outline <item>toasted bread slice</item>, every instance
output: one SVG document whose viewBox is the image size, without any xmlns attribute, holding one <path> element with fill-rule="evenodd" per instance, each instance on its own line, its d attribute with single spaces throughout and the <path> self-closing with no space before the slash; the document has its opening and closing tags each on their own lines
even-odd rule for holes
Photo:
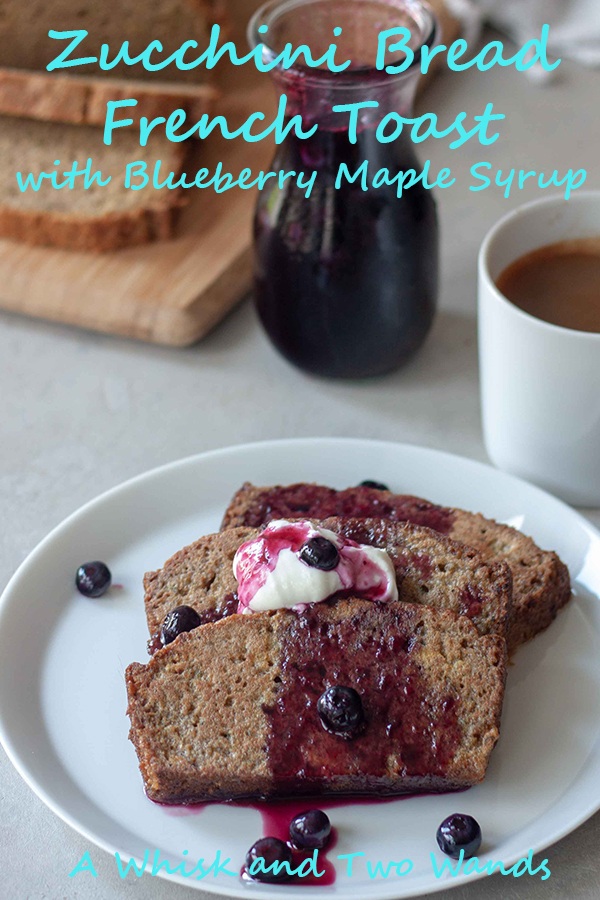
<svg viewBox="0 0 600 900">
<path fill-rule="evenodd" d="M 147 796 L 162 803 L 191 803 L 206 800 L 345 793 L 378 795 L 461 789 L 482 781 L 499 731 L 506 670 L 506 641 L 496 636 L 481 636 L 467 617 L 414 604 L 380 603 L 352 599 L 313 605 L 301 613 L 290 610 L 229 617 L 181 635 L 144 665 L 133 663 L 126 672 L 131 739 L 136 749 Z M 317 700 L 326 689 L 338 684 L 358 691 L 364 715 L 363 727 L 346 738 L 326 730 L 317 714 Z"/>
<path fill-rule="evenodd" d="M 510 652 L 550 625 L 559 610 L 569 601 L 571 594 L 569 572 L 556 553 L 540 549 L 531 538 L 513 528 L 464 510 L 442 507 L 411 495 L 399 495 L 362 486 L 339 490 L 313 484 L 297 484 L 289 486 L 258 487 L 246 482 L 234 496 L 224 516 L 222 529 L 238 526 L 258 527 L 275 518 L 377 517 L 393 522 L 410 522 L 429 527 L 442 534 L 473 547 L 489 562 L 508 562 L 513 578 L 513 606 L 507 639 Z"/>
<path fill-rule="evenodd" d="M 326 528 L 358 542 L 386 549 L 394 564 L 400 600 L 421 603 L 438 608 L 447 608 L 472 619 L 480 633 L 505 635 L 511 609 L 512 595 L 510 568 L 504 563 L 489 563 L 476 551 L 436 533 L 428 528 L 379 520 L 341 519 L 332 518 L 320 523 Z M 237 585 L 232 566 L 233 558 L 240 545 L 258 534 L 258 530 L 242 526 L 204 537 L 175 554 L 160 570 L 147 573 L 144 579 L 146 614 L 150 635 L 155 634 L 167 613 L 178 605 L 189 605 L 197 611 L 205 623 L 237 612 Z"/>
</svg>

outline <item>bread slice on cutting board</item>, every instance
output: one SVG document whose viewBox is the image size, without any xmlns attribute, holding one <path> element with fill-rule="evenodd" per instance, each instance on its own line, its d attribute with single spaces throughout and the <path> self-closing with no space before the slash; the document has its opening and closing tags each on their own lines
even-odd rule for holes
<svg viewBox="0 0 600 900">
<path fill-rule="evenodd" d="M 150 176 L 157 160 L 162 160 L 163 181 L 170 171 L 181 172 L 184 156 L 183 145 L 171 142 L 163 135 L 152 135 L 146 147 L 141 147 L 134 133 L 115 133 L 111 146 L 103 144 L 103 129 L 94 126 L 72 125 L 12 117 L 0 116 L 0 236 L 32 244 L 81 251 L 105 252 L 172 237 L 174 232 L 176 212 L 181 202 L 180 190 L 153 189 L 151 177 L 147 187 L 136 191 L 124 187 L 127 164 L 138 160 L 145 162 Z M 21 192 L 16 176 L 19 171 L 24 181 L 29 172 L 37 178 L 41 172 L 58 172 L 57 183 L 64 182 L 63 172 L 71 169 L 74 160 L 82 169 L 90 157 L 92 173 L 100 170 L 104 182 L 110 175 L 111 181 L 102 187 L 95 180 L 86 190 L 83 176 L 76 176 L 72 190 L 67 186 L 57 189 L 45 178 L 36 192 L 30 187 Z M 60 160 L 60 166 L 54 166 L 54 160 Z"/>
<path fill-rule="evenodd" d="M 173 64 L 152 73 L 139 64 L 129 66 L 121 62 L 110 70 L 102 70 L 97 63 L 47 72 L 46 66 L 66 48 L 68 40 L 49 38 L 48 31 L 86 30 L 89 34 L 70 55 L 72 59 L 99 55 L 102 44 L 109 44 L 109 62 L 115 58 L 125 40 L 129 41 L 130 58 L 137 56 L 154 40 L 160 40 L 164 52 L 156 56 L 157 61 L 166 58 L 188 40 L 197 40 L 198 49 L 187 51 L 190 59 L 202 52 L 208 44 L 212 25 L 224 23 L 224 3 L 220 0 L 104 0 L 100 4 L 84 0 L 54 0 L 50 4 L 39 0 L 0 0 L 0 113 L 77 124 L 104 125 L 107 101 L 134 98 L 139 102 L 133 113 L 129 109 L 126 115 L 136 121 L 141 117 L 168 116 L 174 109 L 183 108 L 191 119 L 197 120 L 209 107 L 218 93 L 211 84 L 212 74 L 204 66 L 182 71 Z"/>
</svg>

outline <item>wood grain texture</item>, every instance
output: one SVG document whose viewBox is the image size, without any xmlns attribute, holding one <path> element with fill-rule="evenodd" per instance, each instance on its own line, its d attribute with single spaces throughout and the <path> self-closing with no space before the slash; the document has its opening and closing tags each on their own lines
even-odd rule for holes
<svg viewBox="0 0 600 900">
<path fill-rule="evenodd" d="M 184 192 L 188 203 L 180 215 L 176 237 L 172 240 L 100 255 L 35 247 L 0 239 L 0 307 L 14 312 L 150 342 L 176 346 L 188 346 L 206 335 L 251 289 L 251 221 L 257 191 L 234 188 L 218 195 L 211 188 Z M 275 95 L 268 77 L 247 67 L 229 67 L 220 73 L 219 86 L 224 93 L 216 111 L 227 116 L 233 127 L 259 108 L 269 115 L 275 112 Z M 269 169 L 274 147 L 268 140 L 252 144 L 237 140 L 226 141 L 214 134 L 207 140 L 196 143 L 185 166 L 190 181 L 198 168 L 207 167 L 211 173 L 220 160 L 224 170 L 237 174 L 244 166 L 256 171 Z M 232 39 L 243 48 L 245 25 L 251 12 L 261 4 L 255 0 L 231 0 Z M 441 19 L 446 44 L 456 35 L 457 26 L 443 11 Z M 443 6 L 443 0 L 431 4 L 439 11 Z"/>
</svg>

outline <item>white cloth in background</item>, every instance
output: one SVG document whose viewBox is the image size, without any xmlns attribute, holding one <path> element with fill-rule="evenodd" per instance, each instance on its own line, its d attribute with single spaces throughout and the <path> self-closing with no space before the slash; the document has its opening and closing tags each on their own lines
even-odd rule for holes
<svg viewBox="0 0 600 900">
<path fill-rule="evenodd" d="M 465 37 L 468 41 L 476 38 L 484 22 L 491 24 L 504 32 L 520 45 L 532 38 L 540 37 L 542 24 L 549 24 L 548 50 L 556 58 L 569 58 L 589 66 L 600 66 L 600 0 L 445 0 L 448 10 L 463 23 Z"/>
</svg>

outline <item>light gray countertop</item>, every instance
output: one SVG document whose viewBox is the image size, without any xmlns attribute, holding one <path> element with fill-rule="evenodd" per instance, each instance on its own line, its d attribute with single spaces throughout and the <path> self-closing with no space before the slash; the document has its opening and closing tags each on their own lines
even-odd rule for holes
<svg viewBox="0 0 600 900">
<path fill-rule="evenodd" d="M 30 550 L 59 521 L 89 499 L 135 474 L 179 457 L 230 444 L 270 438 L 324 435 L 360 436 L 411 442 L 486 460 L 479 420 L 475 312 L 477 248 L 485 232 L 502 213 L 543 193 L 528 185 L 506 200 L 495 186 L 478 193 L 468 191 L 470 165 L 485 159 L 497 167 L 565 173 L 568 168 L 589 170 L 586 187 L 600 188 L 598 97 L 600 74 L 563 63 L 556 81 L 542 89 L 512 70 L 471 71 L 438 79 L 420 102 L 422 111 L 436 110 L 446 124 L 465 108 L 470 115 L 482 112 L 488 102 L 507 115 L 499 141 L 487 148 L 471 142 L 460 150 L 448 151 L 447 142 L 430 140 L 418 147 L 422 159 L 432 158 L 432 172 L 449 165 L 458 179 L 455 186 L 437 194 L 442 226 L 442 287 L 440 312 L 425 349 L 404 370 L 369 383 L 335 383 L 309 378 L 293 369 L 275 353 L 260 330 L 252 305 L 246 302 L 202 343 L 185 351 L 148 346 L 3 314 L 0 318 L 0 491 L 4 525 L 0 555 L 0 587 Z M 81 876 L 76 883 L 66 876 L 91 845 L 54 816 L 28 789 L 0 750 L 0 896 L 9 900 L 89 900 L 137 897 L 148 899 L 207 897 L 155 878 L 121 882 L 112 858 L 99 850 L 93 854 L 99 878 Z M 496 877 L 451 892 L 454 900 L 475 900 L 483 895 L 494 900 L 562 900 L 566 897 L 597 900 L 600 882 L 600 815 L 550 849 L 551 879 Z M 588 511 L 590 519 L 600 525 L 600 511 Z M 23 622 L 23 640 L 34 623 Z"/>
</svg>

